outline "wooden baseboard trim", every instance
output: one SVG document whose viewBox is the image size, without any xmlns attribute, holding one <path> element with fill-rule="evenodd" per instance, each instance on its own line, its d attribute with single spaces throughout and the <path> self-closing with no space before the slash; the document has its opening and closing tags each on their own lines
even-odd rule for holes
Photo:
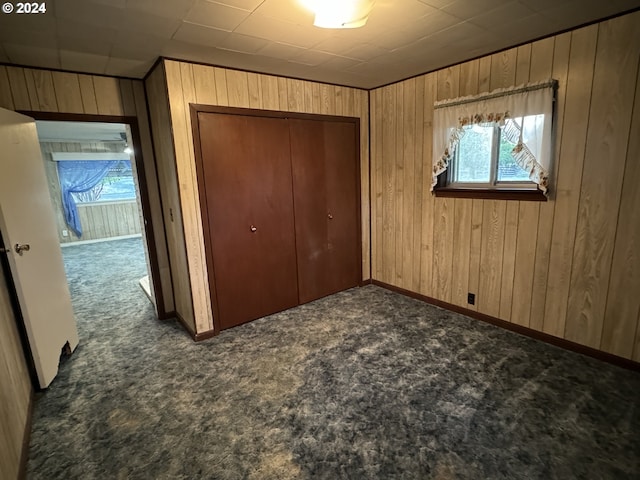
<svg viewBox="0 0 640 480">
<path fill-rule="evenodd" d="M 464 315 L 514 332 L 555 346 L 581 354 L 627 369 L 635 371 L 640 371 L 640 363 L 606 352 L 589 347 L 580 344 L 519 325 L 511 323 L 501 319 L 436 299 L 372 279 L 371 283 L 378 286 L 397 293 Z"/>
<path fill-rule="evenodd" d="M 28 413 L 23 436 L 22 448 L 20 462 L 18 477 L 19 480 L 25 480 L 27 477 L 27 473 L 29 453 L 30 440 L 32 428 L 33 412 L 34 411 L 35 395 L 32 389 L 29 399 Z"/>
<path fill-rule="evenodd" d="M 200 342 L 214 337 L 216 334 L 214 330 L 209 330 L 207 331 L 201 332 L 194 335 L 193 338 L 195 342 Z"/>
<path fill-rule="evenodd" d="M 157 318 L 160 320 L 168 320 L 173 319 L 178 317 L 177 313 L 175 311 L 171 311 L 169 312 L 158 312 Z"/>
</svg>

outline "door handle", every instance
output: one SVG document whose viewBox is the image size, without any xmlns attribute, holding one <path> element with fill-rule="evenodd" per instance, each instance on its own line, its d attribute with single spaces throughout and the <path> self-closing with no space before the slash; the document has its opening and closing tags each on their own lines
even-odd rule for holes
<svg viewBox="0 0 640 480">
<path fill-rule="evenodd" d="M 31 250 L 30 249 L 30 245 L 28 244 L 20 244 L 16 243 L 14 247 L 15 252 L 19 254 L 21 257 L 23 254 L 23 252 Z"/>
<path fill-rule="evenodd" d="M 331 220 L 333 219 L 333 216 L 330 212 L 328 215 L 328 219 Z"/>
<path fill-rule="evenodd" d="M 254 233 L 258 230 L 257 229 L 255 226 L 251 225 L 250 227 L 250 231 L 253 233 Z"/>
</svg>

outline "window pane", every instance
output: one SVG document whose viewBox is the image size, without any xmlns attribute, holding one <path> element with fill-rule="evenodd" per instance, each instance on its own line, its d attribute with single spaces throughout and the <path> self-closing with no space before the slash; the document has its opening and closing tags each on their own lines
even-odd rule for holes
<svg viewBox="0 0 640 480">
<path fill-rule="evenodd" d="M 491 156 L 493 132 L 493 127 L 483 127 L 475 125 L 465 127 L 465 133 L 459 144 L 456 159 L 455 158 L 456 165 L 454 169 L 454 182 L 473 183 L 490 183 Z"/>
<path fill-rule="evenodd" d="M 513 149 L 516 145 L 505 138 L 502 134 L 502 128 L 501 131 L 498 163 L 497 182 L 530 182 L 528 173 L 519 166 L 511 153 Z"/>
<path fill-rule="evenodd" d="M 128 200 L 132 200 L 136 198 L 136 194 L 132 171 L 131 162 L 122 160 L 110 170 L 104 178 L 92 189 L 86 192 L 80 193 L 71 193 L 78 203 L 84 203 L 110 201 Z"/>
</svg>

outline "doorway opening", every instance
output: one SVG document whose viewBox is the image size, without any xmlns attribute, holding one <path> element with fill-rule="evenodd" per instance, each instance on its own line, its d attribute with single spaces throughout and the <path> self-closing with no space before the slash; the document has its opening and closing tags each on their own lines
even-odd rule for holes
<svg viewBox="0 0 640 480">
<path fill-rule="evenodd" d="M 104 316 L 110 311 L 126 311 L 126 302 L 143 291 L 155 309 L 156 301 L 153 287 L 152 260 L 149 255 L 141 188 L 141 177 L 131 125 L 118 122 L 35 120 L 58 233 L 74 307 L 78 309 L 83 297 L 95 299 L 97 294 L 86 289 L 98 289 L 106 291 L 104 282 L 118 283 L 118 294 L 105 298 L 104 306 L 90 305 L 95 316 Z M 130 284 L 133 277 L 136 284 Z"/>
</svg>

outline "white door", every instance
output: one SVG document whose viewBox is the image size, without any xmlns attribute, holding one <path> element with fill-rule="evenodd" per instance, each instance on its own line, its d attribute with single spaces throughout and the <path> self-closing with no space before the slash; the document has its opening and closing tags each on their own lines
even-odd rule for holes
<svg viewBox="0 0 640 480">
<path fill-rule="evenodd" d="M 78 335 L 60 248 L 35 122 L 32 118 L 0 108 L 0 229 L 3 235 L 11 272 L 15 285 L 40 385 L 43 389 L 48 386 L 57 374 L 61 351 L 68 342 L 72 351 L 78 345 Z M 16 250 L 16 245 L 25 245 L 21 256 Z"/>
</svg>

